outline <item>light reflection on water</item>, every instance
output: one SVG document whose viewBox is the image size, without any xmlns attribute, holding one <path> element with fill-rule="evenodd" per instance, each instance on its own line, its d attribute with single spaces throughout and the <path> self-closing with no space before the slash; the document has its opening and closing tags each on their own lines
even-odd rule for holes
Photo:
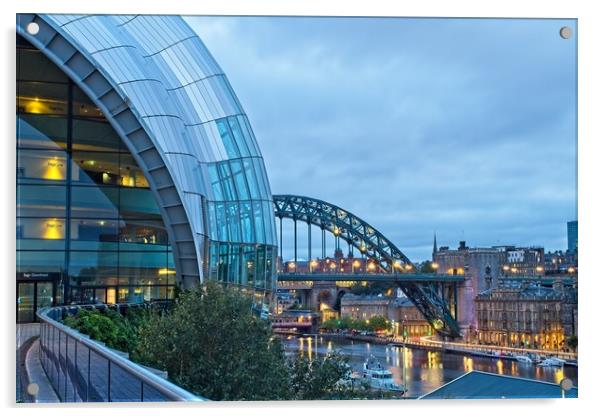
<svg viewBox="0 0 602 416">
<path fill-rule="evenodd" d="M 413 397 L 427 393 L 461 375 L 472 370 L 476 370 L 541 380 L 558 384 L 565 377 L 571 378 L 576 386 L 578 373 L 576 367 L 557 368 L 551 367 L 539 367 L 534 365 L 499 359 L 437 352 L 424 350 L 382 345 L 342 339 L 334 339 L 318 336 L 318 347 L 316 352 L 316 337 L 310 336 L 290 339 L 283 339 L 283 344 L 288 353 L 298 352 L 311 358 L 336 350 L 349 357 L 349 361 L 354 370 L 361 371 L 363 363 L 368 355 L 372 354 L 392 372 L 395 382 L 405 384 L 408 389 L 408 396 Z M 405 363 L 405 380 L 402 380 L 402 363 Z"/>
</svg>

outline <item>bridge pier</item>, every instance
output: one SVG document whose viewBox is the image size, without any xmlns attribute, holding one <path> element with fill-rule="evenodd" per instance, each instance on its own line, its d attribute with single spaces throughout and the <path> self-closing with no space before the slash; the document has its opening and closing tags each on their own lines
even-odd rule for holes
<svg viewBox="0 0 602 416">
<path fill-rule="evenodd" d="M 317 225 L 322 231 L 322 258 L 326 258 L 326 230 L 335 236 L 335 248 L 339 250 L 341 237 L 353 251 L 353 246 L 359 249 L 363 257 L 371 260 L 370 272 L 368 276 L 362 276 L 361 280 L 397 282 L 407 296 L 419 309 L 440 335 L 454 337 L 459 335 L 458 320 L 469 327 L 474 318 L 474 308 L 469 306 L 474 295 L 471 282 L 467 282 L 456 290 L 445 285 L 464 279 L 456 276 L 420 274 L 412 273 L 416 269 L 409 259 L 396 246 L 374 227 L 348 211 L 327 202 L 308 197 L 292 195 L 273 195 L 275 215 L 281 219 L 288 218 L 294 220 L 294 261 L 298 262 L 297 237 L 297 221 L 305 221 L 308 225 L 308 253 L 311 253 L 311 225 Z M 357 281 L 359 277 L 355 272 L 346 278 L 343 274 L 319 276 L 314 271 L 307 276 L 297 270 L 295 274 L 291 274 L 289 281 L 326 281 L 330 280 Z M 307 302 L 313 308 L 319 307 L 318 295 L 311 295 Z M 282 257 L 282 223 L 281 221 L 280 250 Z M 288 274 L 284 272 L 280 277 L 284 277 Z M 317 286 L 312 292 L 318 291 Z"/>
</svg>

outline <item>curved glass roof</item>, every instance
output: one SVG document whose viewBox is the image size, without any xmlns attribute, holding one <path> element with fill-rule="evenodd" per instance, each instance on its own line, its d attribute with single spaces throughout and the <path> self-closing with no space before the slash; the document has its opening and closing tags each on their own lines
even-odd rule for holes
<svg viewBox="0 0 602 416">
<path fill-rule="evenodd" d="M 207 236 L 215 241 L 248 242 L 276 245 L 276 238 L 271 193 L 260 151 L 246 115 L 223 72 L 195 32 L 178 16 L 52 15 L 40 15 L 94 64 L 126 101 L 153 141 L 154 145 L 163 158 L 178 191 L 194 234 Z M 209 221 L 204 225 L 202 214 L 202 197 L 209 201 Z M 264 220 L 245 221 L 242 212 L 252 210 Z M 220 223 L 220 217 L 229 219 L 225 225 Z"/>
</svg>

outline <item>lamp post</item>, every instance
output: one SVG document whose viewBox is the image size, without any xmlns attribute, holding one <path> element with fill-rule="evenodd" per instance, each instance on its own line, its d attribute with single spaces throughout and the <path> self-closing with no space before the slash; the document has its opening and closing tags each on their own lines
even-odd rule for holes
<svg viewBox="0 0 602 416">
<path fill-rule="evenodd" d="M 402 320 L 402 389 L 406 390 L 406 385 L 405 366 L 405 349 L 406 333 L 405 324 L 407 316 L 405 314 Z"/>
</svg>

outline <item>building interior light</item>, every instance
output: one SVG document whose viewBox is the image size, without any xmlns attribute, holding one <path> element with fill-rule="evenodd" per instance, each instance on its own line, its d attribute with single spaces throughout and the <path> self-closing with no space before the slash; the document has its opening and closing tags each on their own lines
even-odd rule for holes
<svg viewBox="0 0 602 416">
<path fill-rule="evenodd" d="M 173 269 L 166 268 L 162 268 L 158 270 L 158 274 L 161 275 L 171 275 L 176 274 L 176 271 Z"/>
<path fill-rule="evenodd" d="M 60 239 L 64 238 L 64 223 L 62 220 L 53 219 L 45 221 L 45 224 L 43 236 L 44 239 Z"/>
<path fill-rule="evenodd" d="M 49 180 L 65 180 L 65 167 L 64 160 L 58 158 L 58 157 L 54 156 L 53 158 L 46 160 L 46 164 L 45 169 L 43 174 L 43 178 Z"/>
</svg>

